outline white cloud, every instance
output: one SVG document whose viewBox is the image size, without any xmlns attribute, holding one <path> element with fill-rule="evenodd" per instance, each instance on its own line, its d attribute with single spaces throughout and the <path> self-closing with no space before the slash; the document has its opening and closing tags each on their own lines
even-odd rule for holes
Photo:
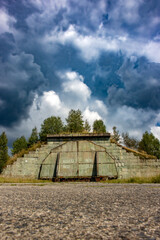
<svg viewBox="0 0 160 240">
<path fill-rule="evenodd" d="M 141 51 L 142 56 L 143 54 L 149 58 L 147 59 L 149 59 L 154 62 L 160 63 L 160 42 L 153 41 L 149 41 L 146 45 L 145 44 Z"/>
<path fill-rule="evenodd" d="M 122 19 L 126 21 L 126 22 L 130 24 L 138 22 L 140 18 L 139 13 L 138 11 L 140 6 L 143 2 L 143 0 L 118 0 L 120 1 L 116 1 L 116 4 L 114 8 L 111 13 L 114 19 L 120 22 L 120 19 Z"/>
<path fill-rule="evenodd" d="M 99 100 L 95 100 L 95 102 L 94 107 L 98 109 L 98 111 L 102 112 L 104 116 L 105 115 L 108 113 L 106 105 L 102 102 L 104 101 Z"/>
<path fill-rule="evenodd" d="M 9 15 L 5 9 L 1 8 L 0 11 L 0 34 L 7 32 L 14 33 L 15 31 L 13 26 L 16 22 L 16 19 L 12 16 Z"/>
<path fill-rule="evenodd" d="M 88 107 L 84 110 L 83 115 L 85 120 L 88 120 L 89 124 L 92 126 L 94 121 L 97 120 L 98 120 L 102 119 L 100 115 L 99 116 L 98 112 L 94 111 L 91 111 Z"/>
<path fill-rule="evenodd" d="M 0 132 L 6 131 L 7 136 L 11 141 L 16 140 L 14 139 L 23 135 L 27 138 L 30 136 L 32 130 L 35 126 L 40 130 L 41 125 L 45 119 L 51 116 L 59 116 L 62 118 L 63 122 L 67 116 L 70 109 L 67 108 L 60 99 L 58 95 L 53 91 L 47 91 L 49 92 L 44 92 L 42 96 L 35 96 L 35 98 L 28 114 L 29 118 L 22 120 L 19 124 L 14 126 L 11 128 L 5 128 L 0 127 Z"/>
<path fill-rule="evenodd" d="M 47 108 L 48 104 L 50 106 L 48 107 L 53 107 L 54 109 L 55 111 L 55 109 L 58 110 L 61 108 L 61 102 L 59 97 L 54 91 L 50 91 L 48 92 L 44 92 L 43 94 L 43 98 L 42 102 L 43 104 L 45 103 Z"/>
<path fill-rule="evenodd" d="M 62 1 L 56 0 L 50 0 L 46 1 L 42 0 L 24 0 L 26 5 L 30 5 L 30 4 L 37 8 L 39 11 L 28 16 L 26 20 L 26 22 L 28 25 L 28 26 L 32 32 L 33 33 L 37 34 L 37 31 L 46 29 L 47 29 L 49 25 L 50 27 L 52 24 L 54 29 L 53 20 L 54 20 L 61 9 L 65 9 L 65 11 L 64 15 L 65 15 L 70 11 L 70 8 L 67 0 L 60 0 Z M 66 17 L 64 16 L 64 20 L 62 20 L 62 25 L 65 25 L 67 21 Z M 60 27 L 61 24 L 59 22 L 58 26 Z M 37 23 L 38 21 L 38 25 Z"/>
<path fill-rule="evenodd" d="M 30 3 L 40 10 L 44 11 L 48 11 L 59 10 L 59 9 L 67 6 L 67 0 L 60 0 L 62 1 L 56 0 L 51 0 L 47 1 L 41 0 L 29 0 Z"/>
<path fill-rule="evenodd" d="M 48 25 L 51 19 L 51 24 L 53 24 L 53 19 L 55 19 L 56 15 L 60 13 L 62 9 L 63 15 L 62 17 L 57 16 L 60 20 L 58 24 L 59 27 L 65 26 L 66 28 L 69 24 L 72 17 L 73 20 L 77 19 L 81 19 L 83 12 L 87 18 L 87 20 L 83 19 L 85 22 L 91 22 L 94 26 L 98 26 L 102 14 L 105 14 L 107 3 L 105 0 L 99 0 L 98 2 L 94 1 L 85 1 L 87 0 L 76 1 L 60 0 L 62 1 L 56 0 L 50 0 L 46 1 L 42 0 L 24 0 L 26 5 L 32 5 L 37 8 L 39 12 L 34 13 L 26 19 L 28 24 L 32 29 L 34 32 L 34 28 L 37 29 L 37 22 L 39 22 L 39 25 L 44 26 Z M 81 29 L 86 27 L 81 24 Z"/>
<path fill-rule="evenodd" d="M 53 115 L 62 117 L 63 121 L 64 120 L 68 113 L 69 109 L 63 103 L 60 99 L 58 95 L 58 94 L 53 91 L 47 91 L 49 92 L 44 92 L 42 96 L 40 97 L 37 96 L 34 100 L 32 107 L 31 107 L 29 115 L 30 115 L 30 121 L 31 121 L 35 124 L 31 124 L 40 127 L 40 123 L 42 123 L 44 119 L 45 119 Z"/>
<path fill-rule="evenodd" d="M 158 126 L 153 126 L 152 128 L 151 126 L 151 131 L 155 137 L 159 139 L 160 141 L 160 127 Z"/>
<path fill-rule="evenodd" d="M 51 116 L 60 116 L 65 124 L 65 119 L 68 115 L 69 109 L 77 109 L 79 108 L 82 112 L 84 120 L 88 120 L 92 127 L 94 121 L 98 119 L 102 119 L 106 125 L 107 131 L 111 132 L 114 125 L 121 132 L 129 132 L 130 135 L 139 139 L 141 139 L 143 133 L 147 130 L 151 130 L 156 137 L 160 139 L 160 127 L 154 127 L 156 116 L 153 117 L 154 114 L 151 110 L 150 112 L 125 106 L 118 108 L 107 108 L 104 103 L 100 100 L 91 98 L 91 95 L 85 105 L 82 100 L 77 108 L 76 104 L 74 108 L 71 104 L 72 101 L 74 105 L 74 99 L 70 95 L 70 104 L 62 97 L 54 91 L 47 91 L 49 92 L 44 92 L 42 96 L 36 96 L 30 109 L 29 114 L 29 118 L 21 121 L 20 125 L 9 128 L 0 128 L 0 132 L 5 131 L 9 139 L 12 140 L 23 135 L 26 137 L 30 136 L 32 128 L 36 127 L 40 130 L 41 125 L 45 119 Z"/>
<path fill-rule="evenodd" d="M 82 58 L 87 62 L 97 59 L 103 51 L 107 52 L 108 51 L 117 52 L 121 50 L 129 57 L 133 55 L 142 56 L 146 56 L 150 60 L 154 62 L 160 62 L 160 43 L 156 41 L 152 40 L 148 42 L 143 39 L 133 39 L 129 37 L 126 33 L 120 35 L 116 34 L 108 36 L 105 36 L 104 32 L 99 31 L 94 34 L 90 35 L 84 35 L 77 32 L 75 25 L 70 25 L 66 31 L 62 31 L 58 29 L 56 29 L 48 34 L 45 35 L 41 40 L 42 44 L 49 47 L 49 49 L 55 51 L 54 44 L 59 43 L 65 45 L 69 43 L 76 47 L 79 51 Z"/>
<path fill-rule="evenodd" d="M 57 94 L 56 92 L 52 91 L 45 91 L 42 96 L 36 96 L 30 109 L 28 114 L 28 118 L 23 120 L 17 125 L 11 128 L 0 128 L 0 132 L 5 131 L 10 141 L 13 141 L 14 139 L 23 135 L 27 138 L 30 136 L 32 128 L 37 127 L 40 132 L 41 125 L 45 119 L 51 116 L 60 116 L 63 122 L 65 123 L 65 119 L 68 115 L 69 109 L 80 109 L 84 117 L 84 120 L 87 119 L 91 126 L 96 119 L 101 119 L 105 120 L 105 116 L 107 112 L 107 110 L 103 102 L 97 99 L 96 100 L 91 98 L 90 91 L 83 82 L 83 76 L 82 76 L 75 72 L 70 72 L 68 71 L 62 76 L 67 78 L 68 82 L 70 83 L 74 82 L 76 84 L 80 83 L 85 85 L 80 89 L 83 90 L 80 95 L 76 96 L 76 93 L 80 88 L 77 84 L 77 91 L 71 87 L 71 90 L 61 93 Z M 72 90 L 75 94 L 73 97 Z M 83 101 L 85 97 L 85 102 Z M 87 92 L 87 98 L 86 94 Z"/>
<path fill-rule="evenodd" d="M 87 103 L 87 102 L 91 95 L 91 91 L 88 86 L 84 83 L 84 79 L 82 75 L 80 75 L 76 72 L 71 71 L 67 71 L 63 73 L 58 73 L 59 75 L 64 81 L 62 84 L 62 94 L 61 94 L 63 101 L 69 104 L 71 108 L 78 108 Z"/>
<path fill-rule="evenodd" d="M 149 131 L 150 129 L 155 123 L 156 113 L 155 115 L 154 111 L 150 111 L 141 109 L 135 109 L 131 107 L 126 106 L 122 106 L 120 107 L 112 108 L 108 109 L 107 126 L 108 126 L 107 129 L 111 130 L 113 126 L 116 126 L 120 132 L 129 132 L 130 135 L 139 139 L 141 139 L 143 133 L 147 130 Z"/>
<path fill-rule="evenodd" d="M 94 60 L 92 59 L 97 59 L 102 51 L 115 51 L 119 48 L 118 46 L 118 42 L 117 40 L 110 37 L 107 38 L 103 37 L 88 35 L 83 35 L 78 33 L 73 25 L 70 25 L 68 29 L 64 32 L 65 31 L 60 31 L 57 29 L 55 30 L 51 33 L 46 35 L 43 40 L 42 40 L 44 44 L 49 44 L 53 43 L 58 42 L 62 44 L 72 43 L 75 47 L 79 49 L 82 57 L 87 61 Z"/>
<path fill-rule="evenodd" d="M 107 2 L 103 0 L 99 0 L 97 4 L 84 1 L 77 2 L 77 8 L 72 6 L 69 1 L 65 0 L 60 1 L 56 0 L 42 1 L 44 0 L 29 0 L 29 4 L 33 5 L 39 9 L 39 11 L 29 16 L 26 21 L 31 31 L 37 34 L 37 32 L 46 32 L 36 40 L 42 45 L 43 49 L 49 53 L 55 53 L 58 49 L 58 45 L 59 43 L 64 45 L 71 44 L 78 49 L 81 57 L 87 62 L 97 59 L 103 51 L 107 52 L 108 51 L 118 52 L 120 50 L 129 56 L 133 55 L 142 56 L 146 56 L 151 61 L 156 62 L 160 62 L 160 43 L 154 38 L 148 42 L 144 35 L 147 31 L 151 32 L 154 27 L 158 25 L 160 21 L 160 17 L 156 16 L 149 16 L 148 24 L 146 29 L 146 22 L 140 22 L 141 18 L 139 11 L 140 8 L 144 2 L 143 0 L 119 0 L 115 2 L 115 6 L 109 11 L 109 17 L 111 21 L 111 26 L 103 26 L 102 16 L 106 14 Z M 83 9 L 88 7 L 92 10 L 88 13 L 87 22 L 94 23 L 97 27 L 97 31 L 91 32 L 84 23 L 80 26 L 75 24 L 70 24 L 70 19 L 75 18 L 74 13 L 79 14 L 80 9 Z M 126 23 L 130 25 L 137 24 L 135 32 L 137 32 L 136 38 L 129 36 L 128 27 L 123 27 L 123 23 Z M 58 13 L 63 9 L 63 17 L 56 26 L 53 23 Z M 47 31 L 43 29 L 48 29 Z"/>
</svg>

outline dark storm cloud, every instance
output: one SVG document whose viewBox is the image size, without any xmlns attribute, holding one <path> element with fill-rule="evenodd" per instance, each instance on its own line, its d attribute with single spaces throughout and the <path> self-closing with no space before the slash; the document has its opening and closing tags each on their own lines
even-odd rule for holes
<svg viewBox="0 0 160 240">
<path fill-rule="evenodd" d="M 18 1 L 1 0 L 0 6 L 7 9 L 8 13 L 16 18 L 16 23 L 14 24 L 16 28 L 28 33 L 31 33 L 31 29 L 36 35 L 52 30 L 56 27 L 66 30 L 70 24 L 75 25 L 79 31 L 87 34 L 91 31 L 97 30 L 102 22 L 107 34 L 113 34 L 115 30 L 118 34 L 120 32 L 125 33 L 125 31 L 135 37 L 144 36 L 152 37 L 157 35 L 157 32 L 160 26 L 159 16 L 160 8 L 160 2 L 157 0 L 142 1 L 144 0 L 111 0 L 101 0 L 97 1 L 87 0 L 50 1 L 48 2 L 43 0 L 37 1 L 28 0 Z"/>
<path fill-rule="evenodd" d="M 142 0 L 80 0 L 69 0 L 65 1 L 53 0 L 48 1 L 40 0 L 29 0 L 15 1 L 4 0 L 0 2 L 0 8 L 7 14 L 2 18 L 3 28 L 0 37 L 0 53 L 1 57 L 0 66 L 0 125 L 7 126 L 11 126 L 22 119 L 26 119 L 36 93 L 40 94 L 40 90 L 45 91 L 53 90 L 60 96 L 62 80 L 57 73 L 68 70 L 76 72 L 84 77 L 84 82 L 92 91 L 91 97 L 94 99 L 99 99 L 105 102 L 111 113 L 113 108 L 117 113 L 116 117 L 118 120 L 119 109 L 125 106 L 133 108 L 130 117 L 134 116 L 136 110 L 140 109 L 157 111 L 160 107 L 160 78 L 160 65 L 140 57 L 145 55 L 153 61 L 159 61 L 160 57 L 154 58 L 155 55 L 159 56 L 157 43 L 159 43 L 160 35 L 159 29 L 160 20 L 159 16 L 160 8 L 160 2 L 155 0 L 144 1 Z M 68 40 L 62 39 L 72 24 L 74 31 L 73 35 Z M 150 43 L 152 39 L 150 50 L 147 45 L 144 50 L 140 51 L 144 44 Z M 124 107 L 123 112 L 129 109 Z M 133 54 L 137 59 L 136 61 L 132 56 Z M 60 33 L 60 39 L 56 36 Z M 8 15 L 10 21 L 5 17 Z M 96 54 L 92 57 L 92 52 Z M 146 120 L 142 119 L 142 124 Z"/>
<path fill-rule="evenodd" d="M 160 6 L 160 1 L 156 0 L 150 0 L 146 1 L 142 0 L 114 0 L 110 1 L 107 1 L 107 5 L 108 7 L 106 11 L 107 13 L 107 19 L 105 19 L 104 24 L 107 29 L 112 28 L 118 33 L 119 32 L 125 33 L 125 31 L 134 38 L 141 37 L 143 38 L 146 37 L 150 38 L 156 35 L 159 30 L 160 24 L 159 18 Z"/>
<path fill-rule="evenodd" d="M 36 2 L 32 1 L 26 1 L 26 16 L 29 12 L 36 13 L 31 15 L 28 19 L 28 24 L 37 34 L 41 34 L 46 31 L 54 29 L 54 27 L 58 27 L 61 29 L 66 30 L 70 24 L 75 25 L 79 32 L 86 34 L 90 32 L 95 32 L 99 27 L 102 23 L 105 31 L 106 31 L 106 35 L 117 33 L 126 33 L 130 35 L 134 38 L 147 36 L 149 38 L 156 36 L 160 26 L 159 16 L 160 8 L 160 2 L 157 0 L 151 0 L 147 1 L 139 0 L 114 0 L 110 1 L 102 0 L 97 1 L 89 0 L 80 0 L 82 1 L 74 0 L 69 0 L 60 2 L 54 1 L 50 1 L 50 3 L 43 1 Z M 21 6 L 17 7 L 21 9 Z M 21 17 L 20 13 L 18 17 Z M 38 26 L 36 23 L 39 22 Z"/>
<path fill-rule="evenodd" d="M 5 8 L 10 16 L 14 16 L 16 20 L 16 22 L 14 24 L 15 28 L 20 30 L 23 31 L 27 32 L 28 30 L 29 29 L 27 24 L 26 23 L 26 18 L 30 15 L 38 11 L 39 10 L 32 5 L 32 7 L 30 4 L 26 4 L 25 1 L 21 0 L 23 1 L 11 0 L 13 1 L 7 0 L 1 0 L 0 5 L 0 7 Z"/>
<path fill-rule="evenodd" d="M 28 6 L 34 6 L 34 8 L 37 8 L 38 12 L 28 17 L 27 22 L 31 28 L 32 32 L 36 32 L 38 34 L 43 32 L 47 32 L 49 30 L 53 30 L 55 26 L 61 29 L 66 30 L 70 24 L 72 24 L 78 27 L 80 32 L 84 32 L 88 33 L 88 31 L 95 31 L 99 26 L 99 25 L 103 19 L 106 12 L 106 5 L 107 7 L 106 1 L 101 0 L 97 1 L 87 0 L 89 1 L 83 0 L 79 1 L 71 0 L 66 1 L 52 1 L 48 2 L 42 1 L 37 2 L 31 1 L 26 2 Z M 40 24 L 36 25 L 37 21 Z"/>
<path fill-rule="evenodd" d="M 0 80 L 0 125 L 5 126 L 10 126 L 16 122 L 28 117 L 28 110 L 32 103 L 35 95 L 35 93 L 39 91 L 41 86 L 44 82 L 44 78 L 42 74 L 38 65 L 34 63 L 34 59 L 32 55 L 22 53 L 18 55 L 9 55 L 7 61 L 0 61 L 0 73 L 1 71 Z"/>
<path fill-rule="evenodd" d="M 7 60 L 8 55 L 11 53 L 16 52 L 15 41 L 13 35 L 10 33 L 4 33 L 0 35 L 0 55 L 2 59 L 3 60 Z"/>
<path fill-rule="evenodd" d="M 108 96 L 107 100 L 110 105 L 123 105 L 130 106 L 136 108 L 158 110 L 160 109 L 160 64 L 152 63 L 148 62 L 145 58 L 141 58 L 135 61 L 126 60 L 119 70 L 118 73 L 125 87 L 114 86 L 116 85 L 111 86 L 108 90 Z"/>
<path fill-rule="evenodd" d="M 120 53 L 103 53 L 100 57 L 97 63 L 94 67 L 94 71 L 92 73 L 92 81 L 86 83 L 90 86 L 90 87 L 94 93 L 94 95 L 103 100 L 106 101 L 107 93 L 108 88 L 114 84 L 122 87 L 123 86 L 123 82 L 122 82 L 120 77 L 117 73 L 117 72 L 123 63 L 124 59 L 124 56 Z"/>
</svg>

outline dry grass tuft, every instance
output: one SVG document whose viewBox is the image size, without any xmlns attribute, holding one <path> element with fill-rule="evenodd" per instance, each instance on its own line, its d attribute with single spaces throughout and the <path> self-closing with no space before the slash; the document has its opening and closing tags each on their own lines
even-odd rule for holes
<svg viewBox="0 0 160 240">
<path fill-rule="evenodd" d="M 50 180 L 40 180 L 36 179 L 22 178 L 7 177 L 0 177 L 0 183 L 44 183 L 53 182 Z"/>
<path fill-rule="evenodd" d="M 124 146 L 118 143 L 113 139 L 110 140 L 111 143 L 115 143 L 115 144 L 123 149 L 124 149 L 128 152 L 131 152 L 136 156 L 140 157 L 142 159 L 157 159 L 157 157 L 152 155 L 148 155 L 148 154 L 144 152 L 140 152 L 130 148 Z"/>
<path fill-rule="evenodd" d="M 36 151 L 36 149 L 42 147 L 40 146 L 45 143 L 40 142 L 37 142 L 37 143 L 32 145 L 32 146 L 27 149 L 24 149 L 17 154 L 16 154 L 12 157 L 9 158 L 6 164 L 6 165 L 10 165 L 14 163 L 17 159 L 17 158 L 22 157 L 25 155 L 23 154 L 27 154 L 31 151 Z"/>
</svg>

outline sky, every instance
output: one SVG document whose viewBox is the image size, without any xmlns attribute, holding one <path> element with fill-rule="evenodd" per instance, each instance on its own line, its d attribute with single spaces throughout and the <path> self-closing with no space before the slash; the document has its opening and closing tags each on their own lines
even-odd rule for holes
<svg viewBox="0 0 160 240">
<path fill-rule="evenodd" d="M 60 116 L 64 123 L 70 109 L 80 109 L 84 117 L 91 125 L 95 119 L 102 119 L 106 125 L 107 131 L 111 132 L 114 125 L 122 132 L 127 132 L 132 136 L 140 139 L 145 131 L 150 131 L 160 139 L 160 0 L 154 0 L 29 0 L 0 0 L 0 133 L 6 131 L 10 145 L 17 137 L 24 135 L 27 139 L 30 135 L 32 128 L 37 127 L 39 131 L 43 120 L 51 116 Z"/>
</svg>

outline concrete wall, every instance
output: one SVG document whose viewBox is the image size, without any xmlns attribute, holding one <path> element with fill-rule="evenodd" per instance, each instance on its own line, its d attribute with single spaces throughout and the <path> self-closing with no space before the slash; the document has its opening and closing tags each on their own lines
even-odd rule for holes
<svg viewBox="0 0 160 240">
<path fill-rule="evenodd" d="M 57 148 L 52 150 L 50 154 L 42 163 L 40 174 L 40 178 L 81 178 L 104 177 L 118 177 L 117 172 L 116 165 L 114 160 L 111 156 L 107 154 L 105 148 L 103 147 L 88 141 L 70 141 L 64 144 Z"/>
<path fill-rule="evenodd" d="M 128 152 L 124 149 L 114 143 L 106 142 L 101 142 L 101 145 L 105 147 L 107 152 L 112 155 L 115 159 L 116 164 L 118 172 L 118 178 L 125 179 L 125 178 L 136 177 L 146 177 L 155 176 L 159 174 L 160 174 L 160 160 L 156 159 L 141 159 L 137 156 L 135 156 L 132 152 Z"/>
<path fill-rule="evenodd" d="M 62 139 L 54 141 L 50 141 L 45 145 L 35 151 L 25 155 L 23 158 L 18 158 L 16 162 L 13 163 L 13 165 L 8 165 L 1 175 L 7 176 L 18 177 L 26 177 L 38 179 L 39 178 L 43 179 L 62 178 L 91 178 L 95 177 L 122 178 L 128 178 L 137 176 L 141 177 L 146 176 L 154 176 L 160 173 L 160 160 L 142 160 L 130 152 L 128 152 L 115 144 L 108 141 L 108 137 L 107 139 L 98 138 L 98 137 L 93 139 L 95 141 L 85 140 L 81 140 L 75 141 L 75 140 L 63 142 Z"/>
</svg>

